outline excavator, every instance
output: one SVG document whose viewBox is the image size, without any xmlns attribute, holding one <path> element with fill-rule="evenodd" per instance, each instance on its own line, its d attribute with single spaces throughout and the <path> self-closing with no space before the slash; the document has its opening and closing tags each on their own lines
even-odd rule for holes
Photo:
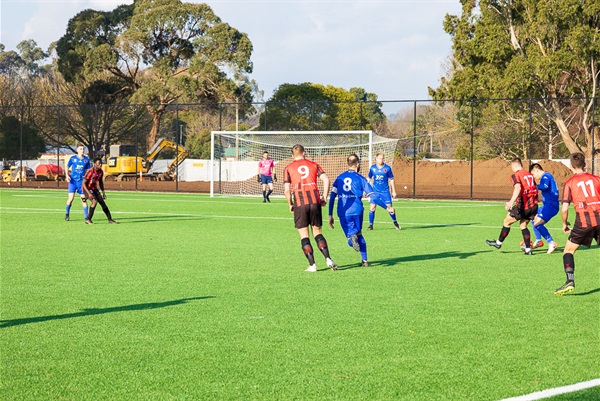
<svg viewBox="0 0 600 401">
<path fill-rule="evenodd" d="M 173 180 L 177 172 L 177 166 L 181 164 L 189 155 L 188 150 L 181 145 L 175 143 L 164 138 L 158 139 L 149 152 L 144 157 L 134 156 L 134 146 L 120 145 L 110 145 L 110 155 L 106 163 L 103 167 L 106 179 L 114 179 L 117 181 L 126 181 L 135 179 L 137 175 L 150 180 L 169 181 Z M 169 163 L 167 167 L 167 171 L 162 173 L 148 173 L 160 152 L 166 148 L 176 150 L 177 154 L 174 160 Z"/>
</svg>

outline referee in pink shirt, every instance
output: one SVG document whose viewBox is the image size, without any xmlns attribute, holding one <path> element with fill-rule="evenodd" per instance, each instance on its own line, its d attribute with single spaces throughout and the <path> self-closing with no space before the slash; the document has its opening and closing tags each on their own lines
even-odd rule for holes
<svg viewBox="0 0 600 401">
<path fill-rule="evenodd" d="M 263 196 L 263 203 L 270 202 L 269 196 L 273 191 L 274 188 L 273 181 L 277 179 L 275 174 L 273 174 L 274 165 L 274 161 L 270 158 L 268 152 L 264 151 L 261 159 L 258 164 L 258 171 L 257 180 L 262 184 Z"/>
</svg>

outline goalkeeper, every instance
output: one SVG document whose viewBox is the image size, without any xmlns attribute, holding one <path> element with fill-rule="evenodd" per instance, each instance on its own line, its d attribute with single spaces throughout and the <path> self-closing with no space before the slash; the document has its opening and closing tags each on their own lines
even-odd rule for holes
<svg viewBox="0 0 600 401">
<path fill-rule="evenodd" d="M 272 193 L 274 189 L 273 181 L 277 180 L 276 176 L 273 172 L 274 168 L 274 163 L 273 159 L 269 158 L 269 154 L 268 151 L 264 151 L 261 159 L 258 164 L 258 168 L 257 181 L 262 184 L 263 203 L 270 202 L 270 198 L 269 197 Z"/>
</svg>

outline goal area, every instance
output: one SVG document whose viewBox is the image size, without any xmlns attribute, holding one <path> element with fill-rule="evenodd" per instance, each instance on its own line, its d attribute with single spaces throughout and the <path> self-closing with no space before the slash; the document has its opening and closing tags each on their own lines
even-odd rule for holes
<svg viewBox="0 0 600 401">
<path fill-rule="evenodd" d="M 374 163 L 375 155 L 382 151 L 386 156 L 386 164 L 392 165 L 398 140 L 381 137 L 370 131 L 211 131 L 211 142 L 210 195 L 262 195 L 262 185 L 257 181 L 258 163 L 265 151 L 269 152 L 269 157 L 275 161 L 274 172 L 278 180 L 274 184 L 274 195 L 283 195 L 283 173 L 286 166 L 293 161 L 291 149 L 296 143 L 304 146 L 307 158 L 320 164 L 332 182 L 338 175 L 347 170 L 346 158 L 354 152 L 360 157 L 362 164 L 361 174 L 367 176 L 369 167 Z"/>
</svg>

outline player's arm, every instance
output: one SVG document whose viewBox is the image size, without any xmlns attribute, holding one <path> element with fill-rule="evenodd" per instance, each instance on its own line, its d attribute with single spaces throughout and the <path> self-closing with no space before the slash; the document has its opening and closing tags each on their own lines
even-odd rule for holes
<svg viewBox="0 0 600 401">
<path fill-rule="evenodd" d="M 570 223 L 568 222 L 569 204 L 570 203 L 563 202 L 561 210 L 561 215 L 563 228 L 563 232 L 567 233 L 570 231 L 569 227 Z"/>
<path fill-rule="evenodd" d="M 86 172 L 83 179 L 82 187 L 85 194 L 88 199 L 93 199 L 92 196 L 92 195 L 88 187 L 90 177 L 88 173 L 89 172 Z"/>
<path fill-rule="evenodd" d="M 395 189 L 394 178 L 390 178 L 388 182 L 389 182 L 390 190 L 393 199 L 394 197 L 394 200 L 397 196 L 396 190 Z"/>
<path fill-rule="evenodd" d="M 507 203 L 506 201 L 505 208 L 506 210 L 510 210 L 513 206 L 519 196 L 521 189 L 521 184 L 517 182 L 514 186 L 513 193 L 511 198 Z"/>
<path fill-rule="evenodd" d="M 323 172 L 324 173 L 321 173 L 319 177 L 323 182 L 323 192 L 321 200 L 322 205 L 325 205 L 327 197 L 328 197 L 330 188 L 330 181 L 327 175 Z"/>
<path fill-rule="evenodd" d="M 69 171 L 71 163 L 71 159 L 67 160 L 69 161 L 65 161 L 65 178 L 67 182 L 70 182 L 71 178 L 70 175 L 70 171 Z"/>
<path fill-rule="evenodd" d="M 103 180 L 103 176 L 101 176 L 98 182 L 98 184 L 101 190 L 103 198 L 106 199 L 106 197 Z"/>
<path fill-rule="evenodd" d="M 289 182 L 285 182 L 284 185 L 284 194 L 286 199 L 289 206 L 289 210 L 293 213 L 294 206 L 291 198 L 291 193 L 290 188 L 291 190 L 291 185 Z"/>
<path fill-rule="evenodd" d="M 335 199 L 337 195 L 337 189 L 334 182 L 334 185 L 331 192 L 329 200 L 328 210 L 329 220 L 329 224 L 332 229 L 334 228 L 334 221 L 333 212 L 335 201 Z"/>
</svg>

